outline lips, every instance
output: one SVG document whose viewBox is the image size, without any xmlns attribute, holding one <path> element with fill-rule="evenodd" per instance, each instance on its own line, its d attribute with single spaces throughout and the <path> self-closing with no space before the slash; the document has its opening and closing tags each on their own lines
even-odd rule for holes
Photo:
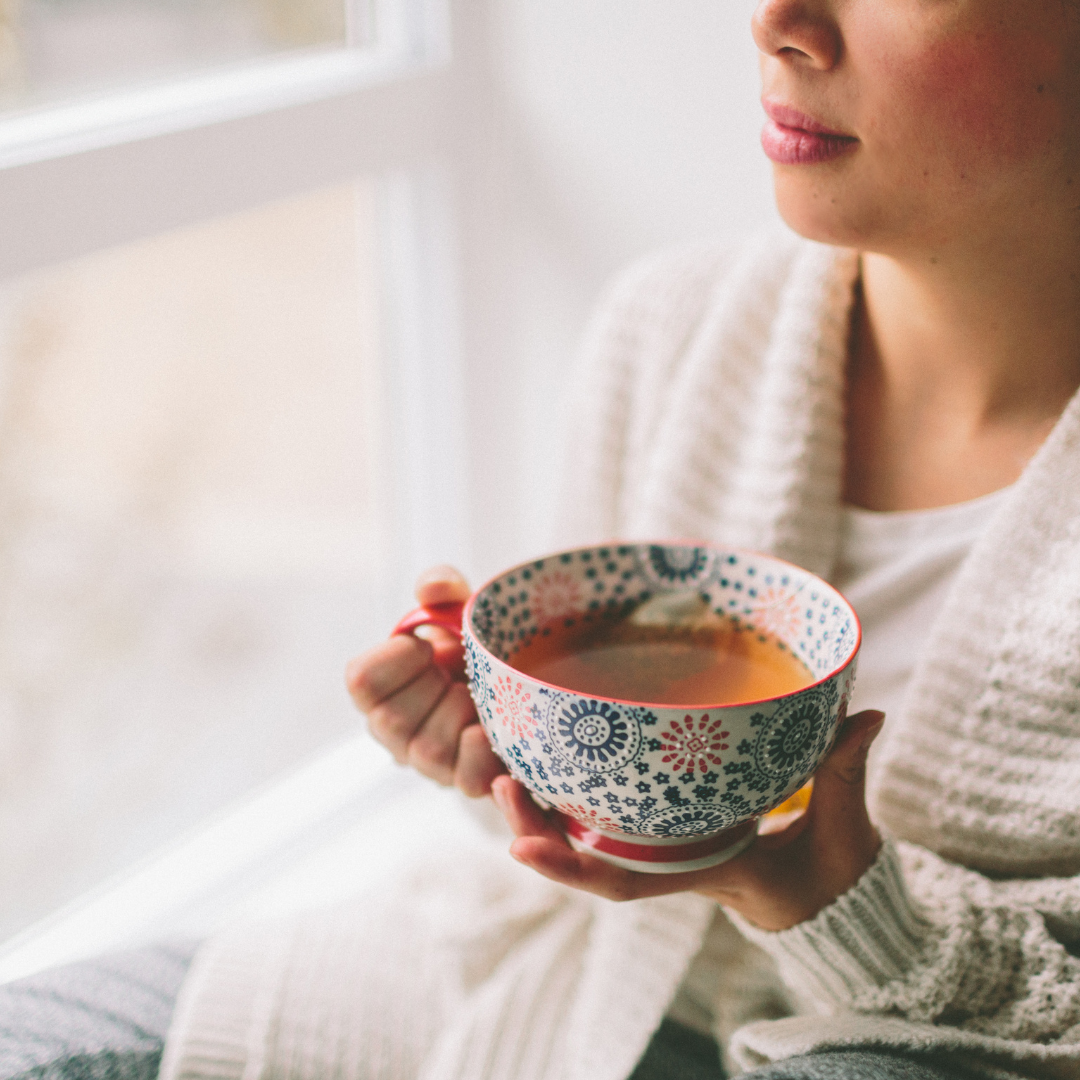
<svg viewBox="0 0 1080 1080">
<path fill-rule="evenodd" d="M 791 165 L 816 164 L 832 160 L 851 152 L 858 146 L 858 138 L 829 128 L 809 115 L 777 102 L 764 101 L 763 105 L 769 118 L 764 127 L 761 138 L 762 146 L 766 154 L 774 163 Z"/>
</svg>

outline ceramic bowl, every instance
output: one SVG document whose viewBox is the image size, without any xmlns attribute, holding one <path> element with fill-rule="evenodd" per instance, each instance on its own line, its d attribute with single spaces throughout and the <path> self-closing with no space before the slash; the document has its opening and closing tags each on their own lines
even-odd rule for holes
<svg viewBox="0 0 1080 1080">
<path fill-rule="evenodd" d="M 861 633 L 856 613 L 838 591 L 810 572 L 770 556 L 704 544 L 620 543 L 566 551 L 512 568 L 481 587 L 465 605 L 461 628 L 471 693 L 487 736 L 508 769 L 542 804 L 556 812 L 571 845 L 615 864 L 652 873 L 682 872 L 712 866 L 738 853 L 754 839 L 757 821 L 803 786 L 829 751 L 844 719 L 854 680 Z M 658 595 L 693 592 L 715 612 L 793 652 L 809 670 L 812 680 L 806 688 L 769 699 L 720 705 L 676 706 L 592 696 L 543 682 L 514 668 L 515 655 L 547 627 L 628 611 Z"/>
</svg>

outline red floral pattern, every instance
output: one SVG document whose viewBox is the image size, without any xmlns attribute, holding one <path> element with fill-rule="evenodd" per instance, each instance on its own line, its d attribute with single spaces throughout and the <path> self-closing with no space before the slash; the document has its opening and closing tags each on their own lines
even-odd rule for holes
<svg viewBox="0 0 1080 1080">
<path fill-rule="evenodd" d="M 530 713 L 531 694 L 526 691 L 522 682 L 507 676 L 499 676 L 494 684 L 495 703 L 494 710 L 497 720 L 512 739 L 516 740 L 531 734 L 535 725 Z"/>
<path fill-rule="evenodd" d="M 576 819 L 583 824 L 603 831 L 614 832 L 631 833 L 632 830 L 596 809 L 576 804 L 560 804 L 559 808 L 561 812 Z"/>
<path fill-rule="evenodd" d="M 801 618 L 801 602 L 798 594 L 776 587 L 769 587 L 754 601 L 753 614 L 754 625 L 758 630 L 769 634 L 789 645 L 797 639 L 802 625 Z"/>
<path fill-rule="evenodd" d="M 723 763 L 719 753 L 728 749 L 727 739 L 730 733 L 722 729 L 722 719 L 710 720 L 709 714 L 702 715 L 698 720 L 687 713 L 682 722 L 671 720 L 666 731 L 659 736 L 664 754 L 662 761 L 678 773 L 699 771 L 703 773 Z"/>
</svg>

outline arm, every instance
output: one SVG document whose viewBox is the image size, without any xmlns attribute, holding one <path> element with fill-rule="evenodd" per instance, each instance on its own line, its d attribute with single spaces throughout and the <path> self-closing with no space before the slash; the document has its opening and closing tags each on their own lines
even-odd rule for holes
<svg viewBox="0 0 1080 1080">
<path fill-rule="evenodd" d="M 891 1015 L 1003 1039 L 1045 1043 L 1060 1039 L 1080 1041 L 1080 1031 L 1069 1033 L 1080 1021 L 1080 960 L 1069 951 L 1080 934 L 1080 878 L 996 883 L 912 845 L 887 843 L 875 863 L 850 891 L 808 921 L 775 934 L 764 931 L 737 917 L 742 932 L 774 957 L 786 981 L 817 1001 L 822 1012 L 845 1010 Z"/>
<path fill-rule="evenodd" d="M 664 254 L 638 263 L 619 276 L 601 304 L 586 334 L 572 392 L 573 413 L 564 441 L 559 509 L 555 514 L 553 547 L 609 538 L 622 530 L 621 506 L 627 485 L 635 484 L 657 420 L 658 395 L 650 391 L 648 382 L 666 379 L 682 355 L 677 347 L 690 333 L 728 261 L 725 253 L 708 248 Z M 445 633 L 433 632 L 429 641 L 399 635 L 349 662 L 345 682 L 357 707 L 367 715 L 371 732 L 397 759 L 442 784 L 455 786 L 473 798 L 489 794 L 493 779 L 505 771 L 489 747 L 466 688 L 460 643 Z M 463 577 L 449 567 L 437 567 L 421 576 L 416 594 L 421 605 L 466 600 L 470 591 Z M 655 340 L 659 335 L 670 347 L 658 348 Z"/>
<path fill-rule="evenodd" d="M 863 776 L 866 751 L 880 725 L 880 714 L 864 713 L 850 719 L 847 731 L 817 775 L 810 808 L 804 818 L 780 834 L 760 838 L 746 854 L 719 867 L 686 875 L 652 876 L 623 871 L 571 850 L 509 777 L 498 778 L 492 790 L 517 838 L 511 850 L 515 857 L 551 879 L 613 899 L 624 900 L 692 889 L 723 903 L 741 932 L 775 958 L 785 983 L 809 1011 L 824 1014 L 851 1012 L 902 1019 L 974 1036 L 1038 1046 L 1080 1044 L 1080 961 L 1068 948 L 1080 939 L 1080 878 L 1000 883 L 940 859 L 922 847 L 879 841 L 864 808 Z"/>
</svg>

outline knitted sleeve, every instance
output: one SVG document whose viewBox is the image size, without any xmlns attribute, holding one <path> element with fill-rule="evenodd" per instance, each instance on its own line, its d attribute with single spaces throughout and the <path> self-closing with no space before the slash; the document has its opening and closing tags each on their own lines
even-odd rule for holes
<svg viewBox="0 0 1080 1080">
<path fill-rule="evenodd" d="M 1080 878 L 997 882 L 943 860 L 922 847 L 887 841 L 876 863 L 851 890 L 811 920 L 783 932 L 765 932 L 732 915 L 744 934 L 775 958 L 786 983 L 823 1013 L 850 1011 L 888 1016 L 945 1027 L 1000 1042 L 1075 1045 L 1080 1063 L 1080 959 L 1074 953 L 1080 940 Z"/>
</svg>

